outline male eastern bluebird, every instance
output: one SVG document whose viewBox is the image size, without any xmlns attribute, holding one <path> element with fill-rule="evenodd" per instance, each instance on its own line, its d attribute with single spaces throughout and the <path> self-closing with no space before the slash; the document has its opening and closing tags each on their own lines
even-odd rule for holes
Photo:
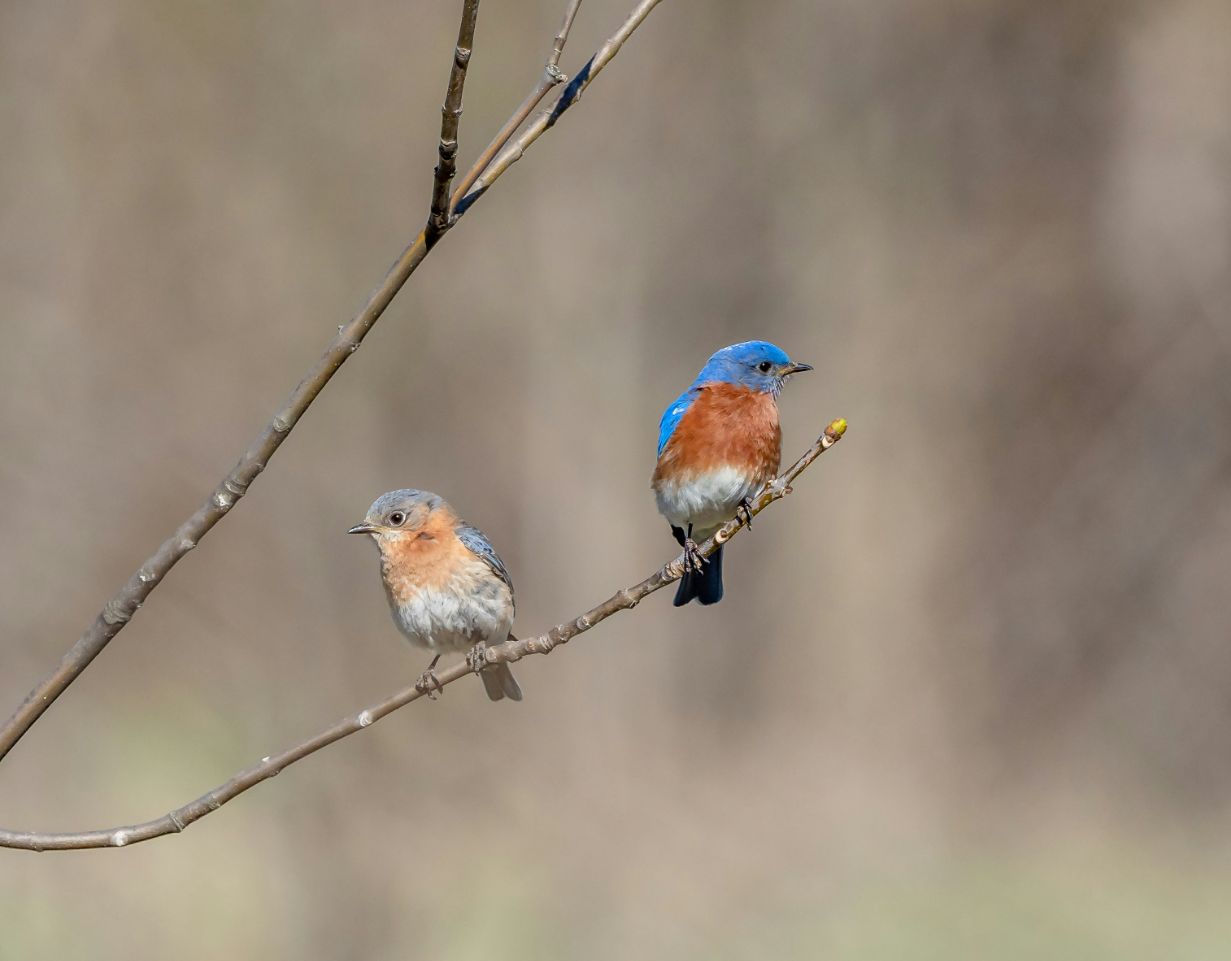
<svg viewBox="0 0 1231 961">
<path fill-rule="evenodd" d="M 778 473 L 782 442 L 776 398 L 790 375 L 813 369 L 810 365 L 792 362 L 782 349 L 765 341 L 750 341 L 723 348 L 712 355 L 689 388 L 666 409 L 660 420 L 657 463 L 651 481 L 660 513 L 666 517 L 678 542 L 685 548 L 686 568 L 673 602 L 676 607 L 695 599 L 706 605 L 718 602 L 722 597 L 722 546 L 707 560 L 700 556 L 696 541 L 707 539 L 739 510 L 749 511 L 751 497 Z"/>
<path fill-rule="evenodd" d="M 435 493 L 404 488 L 384 494 L 371 505 L 363 521 L 347 532 L 370 534 L 379 547 L 382 578 L 395 624 L 410 642 L 435 652 L 435 657 L 416 685 L 426 693 L 440 685 L 433 671 L 443 652 L 474 650 L 471 656 L 488 643 L 503 643 L 509 636 L 515 613 L 513 586 L 506 568 L 485 535 L 461 519 L 450 505 Z M 484 666 L 480 672 L 488 697 L 494 701 L 507 697 L 520 702 L 523 695 L 506 662 Z"/>
</svg>

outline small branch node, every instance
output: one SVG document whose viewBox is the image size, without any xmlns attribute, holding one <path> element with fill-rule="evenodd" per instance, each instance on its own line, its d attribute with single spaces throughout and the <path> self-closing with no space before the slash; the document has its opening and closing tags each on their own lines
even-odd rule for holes
<svg viewBox="0 0 1231 961">
<path fill-rule="evenodd" d="M 118 598 L 114 598 L 106 603 L 102 611 L 102 618 L 108 624 L 113 626 L 122 625 L 130 620 L 137 605 L 130 609 L 126 603 Z"/>
</svg>

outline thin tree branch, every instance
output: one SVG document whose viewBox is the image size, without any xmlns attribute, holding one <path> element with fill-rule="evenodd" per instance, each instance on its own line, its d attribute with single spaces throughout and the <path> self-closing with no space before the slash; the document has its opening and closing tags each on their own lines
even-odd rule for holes
<svg viewBox="0 0 1231 961">
<path fill-rule="evenodd" d="M 34 851 L 121 847 L 178 832 L 292 764 L 341 739 L 358 732 L 424 695 L 413 685 L 342 720 L 303 743 L 275 755 L 268 756 L 202 796 L 154 820 L 126 826 L 81 832 L 49 833 L 0 830 L 0 846 Z M 486 649 L 485 658 L 488 663 L 517 661 L 534 654 L 546 654 L 592 628 L 615 613 L 634 608 L 641 600 L 682 577 L 685 561 L 682 554 L 639 583 L 617 592 L 605 601 L 572 620 L 556 625 L 544 634 L 519 640 L 514 638 Z M 824 452 L 834 446 L 847 430 L 845 419 L 833 420 L 814 444 L 790 468 L 763 489 L 751 505 L 749 519 L 792 491 L 790 484 Z M 701 553 L 707 557 L 747 526 L 747 519 L 736 516 L 700 546 Z M 465 659 L 437 673 L 442 688 L 472 673 Z"/>
<path fill-rule="evenodd" d="M 661 0 L 641 0 L 620 28 L 590 59 L 568 84 L 552 106 L 538 115 L 530 126 L 477 178 L 469 191 L 454 204 L 455 215 L 459 217 L 514 163 L 521 159 L 527 148 L 559 120 L 563 113 L 576 103 L 593 80 L 616 55 L 626 40 L 644 21 Z"/>
<path fill-rule="evenodd" d="M 472 49 L 478 11 L 479 0 L 464 0 L 457 41 L 442 111 L 441 129 L 438 149 L 439 159 L 434 172 L 434 183 L 428 224 L 426 230 L 428 247 L 432 246 L 450 226 L 450 187 L 455 173 L 463 90 Z"/>
<path fill-rule="evenodd" d="M 574 20 L 582 0 L 571 0 L 553 42 L 553 51 L 547 63 L 548 67 L 558 67 L 563 51 L 566 42 Z"/>
<path fill-rule="evenodd" d="M 567 81 L 567 76 L 561 72 L 558 65 L 581 0 L 571 0 L 553 42 L 553 48 L 539 80 L 514 113 L 477 159 L 454 192 L 450 211 L 466 194 L 495 157 L 503 148 L 546 94 L 557 85 Z"/>
<path fill-rule="evenodd" d="M 0 761 L 50 706 L 120 632 L 166 575 L 241 499 L 326 384 L 353 353 L 430 250 L 426 227 L 398 258 L 358 314 L 342 327 L 284 404 L 252 442 L 239 461 L 210 494 L 204 503 L 150 556 L 106 604 L 90 626 L 62 658 L 58 667 L 35 687 L 0 730 Z M 624 39 L 631 30 L 621 29 Z M 490 188 L 492 177 L 483 189 Z"/>
</svg>

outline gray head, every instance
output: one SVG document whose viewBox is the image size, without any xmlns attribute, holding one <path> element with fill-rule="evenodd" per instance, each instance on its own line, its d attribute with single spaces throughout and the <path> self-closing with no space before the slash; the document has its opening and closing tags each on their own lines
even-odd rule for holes
<svg viewBox="0 0 1231 961">
<path fill-rule="evenodd" d="M 420 531 L 431 521 L 453 522 L 456 518 L 451 508 L 438 494 L 414 489 L 400 489 L 383 494 L 374 501 L 361 523 L 351 528 L 348 533 L 365 533 L 374 535 L 378 540 L 382 537 L 395 537 L 407 532 Z"/>
<path fill-rule="evenodd" d="M 763 341 L 750 341 L 729 346 L 718 351 L 711 357 L 694 382 L 698 386 L 705 383 L 723 382 L 777 395 L 785 384 L 787 378 L 793 374 L 814 369 L 809 364 L 794 363 L 782 349 L 771 343 Z"/>
</svg>

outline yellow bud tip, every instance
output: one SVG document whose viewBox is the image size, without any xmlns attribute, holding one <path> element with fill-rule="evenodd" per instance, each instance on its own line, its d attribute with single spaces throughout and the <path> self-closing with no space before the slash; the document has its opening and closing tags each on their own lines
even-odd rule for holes
<svg viewBox="0 0 1231 961">
<path fill-rule="evenodd" d="M 830 423 L 825 432 L 835 439 L 840 438 L 844 435 L 848 425 L 844 418 L 839 418 Z"/>
</svg>

